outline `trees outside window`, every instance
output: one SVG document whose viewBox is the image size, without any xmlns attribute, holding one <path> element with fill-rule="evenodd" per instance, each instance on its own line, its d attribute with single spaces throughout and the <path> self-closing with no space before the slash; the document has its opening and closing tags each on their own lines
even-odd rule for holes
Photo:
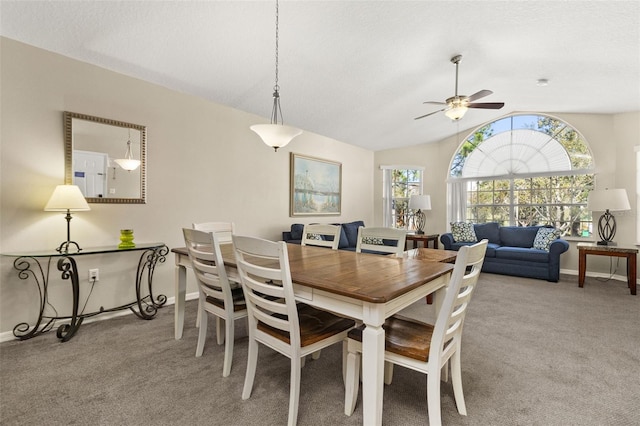
<svg viewBox="0 0 640 426">
<path fill-rule="evenodd" d="M 392 227 L 402 229 L 411 229 L 412 221 L 412 214 L 408 208 L 409 200 L 412 195 L 420 195 L 422 192 L 422 170 L 414 169 L 391 169 L 391 187 L 392 201 L 391 205 Z"/>
<path fill-rule="evenodd" d="M 543 115 L 520 114 L 507 117 L 479 128 L 470 135 L 452 159 L 450 171 L 450 179 L 466 185 L 466 220 L 475 223 L 497 222 L 502 225 L 523 226 L 550 224 L 561 230 L 563 236 L 590 236 L 592 231 L 592 213 L 586 209 L 588 192 L 594 187 L 593 160 L 587 143 L 575 129 L 559 119 Z"/>
</svg>

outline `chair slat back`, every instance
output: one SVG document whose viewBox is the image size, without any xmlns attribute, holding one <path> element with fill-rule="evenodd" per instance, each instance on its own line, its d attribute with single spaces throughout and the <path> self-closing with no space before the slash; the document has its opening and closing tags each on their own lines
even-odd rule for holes
<svg viewBox="0 0 640 426">
<path fill-rule="evenodd" d="M 356 250 L 359 254 L 363 250 L 368 250 L 386 253 L 393 253 L 399 257 L 403 256 L 406 238 L 406 230 L 382 227 L 361 227 L 358 228 L 358 234 Z M 391 243 L 396 243 L 393 245 L 388 245 Z"/>
<path fill-rule="evenodd" d="M 231 234 L 235 233 L 235 226 L 233 222 L 202 222 L 200 223 L 192 223 L 192 228 L 200 231 L 209 232 L 220 233 L 218 239 L 221 244 L 231 243 Z"/>
<path fill-rule="evenodd" d="M 341 229 L 341 225 L 319 224 L 308 224 L 304 226 L 301 244 L 303 246 L 307 245 L 327 247 L 337 250 L 339 244 Z M 331 241 L 328 237 L 333 237 Z"/>
<path fill-rule="evenodd" d="M 217 232 L 206 232 L 188 228 L 183 228 L 183 233 L 185 242 L 189 255 L 194 273 L 200 289 L 208 296 L 224 301 L 225 309 L 229 309 L 233 310 L 233 298 L 222 256 L 220 249 L 220 239 L 231 239 L 231 231 Z"/>
<path fill-rule="evenodd" d="M 486 239 L 474 245 L 461 247 L 458 253 L 448 288 L 434 327 L 431 344 L 431 350 L 429 356 L 429 362 L 435 362 L 444 363 L 456 349 L 460 345 L 464 320 L 469 303 L 479 277 L 484 260 L 488 241 Z"/>
<path fill-rule="evenodd" d="M 237 265 L 246 301 L 249 318 L 249 326 L 250 332 L 256 331 L 258 321 L 275 328 L 289 333 L 291 345 L 295 347 L 300 347 L 300 335 L 297 311 L 290 271 L 286 243 L 270 241 L 258 238 L 233 235 L 233 242 Z"/>
</svg>

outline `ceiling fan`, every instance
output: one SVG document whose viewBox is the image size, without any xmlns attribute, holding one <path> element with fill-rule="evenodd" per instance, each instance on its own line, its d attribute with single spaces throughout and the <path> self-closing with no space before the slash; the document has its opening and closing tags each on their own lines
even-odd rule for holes
<svg viewBox="0 0 640 426">
<path fill-rule="evenodd" d="M 493 109 L 499 109 L 504 106 L 504 102 L 481 103 L 473 102 L 494 93 L 490 90 L 481 90 L 470 96 L 458 95 L 458 66 L 463 56 L 457 55 L 451 58 L 451 62 L 456 65 L 455 95 L 449 98 L 444 102 L 428 101 L 423 104 L 446 105 L 442 109 L 414 118 L 417 120 L 444 111 L 446 116 L 455 121 L 460 120 L 464 115 L 468 108 Z"/>
</svg>

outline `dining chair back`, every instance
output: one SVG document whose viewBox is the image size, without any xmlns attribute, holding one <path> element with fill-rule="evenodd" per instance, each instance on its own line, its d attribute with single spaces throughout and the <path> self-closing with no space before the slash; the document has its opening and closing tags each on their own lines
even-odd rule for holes
<svg viewBox="0 0 640 426">
<path fill-rule="evenodd" d="M 465 316 L 483 264 L 488 240 L 485 239 L 475 245 L 462 247 L 459 251 L 446 293 L 434 325 L 398 315 L 392 316 L 386 320 L 383 327 L 385 332 L 385 361 L 427 374 L 427 402 L 429 425 L 436 426 L 441 424 L 440 384 L 443 367 L 450 365 L 455 401 L 460 414 L 466 415 L 466 407 L 462 388 L 460 355 L 462 334 Z M 354 411 L 359 384 L 359 371 L 362 346 L 362 326 L 349 331 L 348 346 L 345 403 L 345 414 L 350 415 Z"/>
<path fill-rule="evenodd" d="M 380 253 L 396 254 L 400 258 L 404 252 L 406 237 L 406 230 L 383 227 L 361 227 L 358 228 L 358 232 L 356 248 L 356 252 L 369 251 Z"/>
<path fill-rule="evenodd" d="M 187 228 L 183 228 L 184 238 L 198 286 L 199 292 L 199 302 L 198 306 L 200 319 L 198 341 L 196 351 L 196 357 L 200 357 L 203 353 L 207 331 L 207 313 L 213 314 L 216 318 L 216 334 L 218 344 L 225 343 L 225 351 L 223 369 L 223 377 L 227 377 L 230 373 L 232 364 L 234 340 L 234 321 L 247 316 L 247 311 L 241 286 L 237 285 L 231 286 L 222 257 L 220 246 L 222 241 L 230 240 L 232 226 L 228 226 L 225 231 L 207 232 Z M 221 325 L 224 320 L 224 331 Z"/>
<path fill-rule="evenodd" d="M 306 224 L 303 229 L 303 233 L 301 241 L 301 246 L 309 245 L 327 247 L 337 250 L 339 245 L 340 235 L 342 227 L 340 225 L 320 224 Z"/>
<path fill-rule="evenodd" d="M 285 242 L 273 242 L 257 238 L 233 235 L 233 240 L 237 266 L 240 275 L 249 314 L 249 344 L 247 366 L 242 398 L 247 400 L 251 394 L 255 376 L 258 354 L 258 342 L 289 357 L 291 361 L 290 374 L 290 393 L 288 417 L 288 425 L 296 425 L 297 419 L 302 358 L 330 345 L 340 342 L 345 343 L 348 330 L 354 326 L 354 321 L 337 316 L 302 303 L 296 303 L 289 265 L 287 246 Z"/>
</svg>

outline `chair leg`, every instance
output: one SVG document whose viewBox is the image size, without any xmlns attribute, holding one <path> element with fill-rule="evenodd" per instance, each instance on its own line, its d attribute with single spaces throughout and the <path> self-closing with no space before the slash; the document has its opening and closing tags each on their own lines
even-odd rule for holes
<svg viewBox="0 0 640 426">
<path fill-rule="evenodd" d="M 199 300 L 198 304 L 198 308 L 196 322 L 196 328 L 199 328 L 201 321 L 201 310 L 202 302 Z"/>
<path fill-rule="evenodd" d="M 216 334 L 217 342 L 218 346 L 223 344 L 225 339 L 225 334 L 221 331 L 223 330 L 222 323 L 224 320 L 221 318 L 216 316 Z"/>
<path fill-rule="evenodd" d="M 452 372 L 452 381 L 455 399 L 458 410 L 461 415 L 467 415 L 466 408 L 463 391 L 461 375 L 460 351 L 456 351 L 450 360 Z"/>
<path fill-rule="evenodd" d="M 321 350 L 319 350 L 317 351 L 312 353 L 312 359 L 315 360 L 319 359 L 321 354 Z"/>
<path fill-rule="evenodd" d="M 293 355 L 291 361 L 290 394 L 288 421 L 288 426 L 296 426 L 297 420 L 300 388 L 301 368 L 301 357 Z"/>
<path fill-rule="evenodd" d="M 392 383 L 394 367 L 394 364 L 390 362 L 386 361 L 385 360 L 384 371 L 384 382 L 386 385 L 390 385 Z"/>
<path fill-rule="evenodd" d="M 234 320 L 230 319 L 225 321 L 225 349 L 223 367 L 223 377 L 228 377 L 230 373 L 232 364 L 233 357 L 234 337 Z"/>
<path fill-rule="evenodd" d="M 199 310 L 199 313 L 201 313 L 200 327 L 199 328 L 198 339 L 196 351 L 196 357 L 200 357 L 202 356 L 205 343 L 208 323 L 208 315 L 205 311 Z"/>
<path fill-rule="evenodd" d="M 348 341 L 346 338 L 342 343 L 342 371 L 343 385 L 346 385 L 347 362 L 348 350 Z"/>
<path fill-rule="evenodd" d="M 431 426 L 441 426 L 441 417 L 440 394 L 440 378 L 439 369 L 436 371 L 430 371 L 427 376 L 427 401 L 429 424 Z"/>
<path fill-rule="evenodd" d="M 257 362 L 258 352 L 258 342 L 256 341 L 250 335 L 249 339 L 248 352 L 247 364 L 247 368 L 245 376 L 245 380 L 242 395 L 242 399 L 245 400 L 249 398 L 251 394 L 255 376 Z"/>
<path fill-rule="evenodd" d="M 449 379 L 449 368 L 450 360 L 451 359 L 447 360 L 441 369 L 441 381 L 446 383 Z"/>
<path fill-rule="evenodd" d="M 345 388 L 345 403 L 344 412 L 346 416 L 351 416 L 354 410 L 359 389 L 359 381 L 361 358 L 361 354 L 350 347 L 347 356 L 347 362 Z"/>
</svg>

